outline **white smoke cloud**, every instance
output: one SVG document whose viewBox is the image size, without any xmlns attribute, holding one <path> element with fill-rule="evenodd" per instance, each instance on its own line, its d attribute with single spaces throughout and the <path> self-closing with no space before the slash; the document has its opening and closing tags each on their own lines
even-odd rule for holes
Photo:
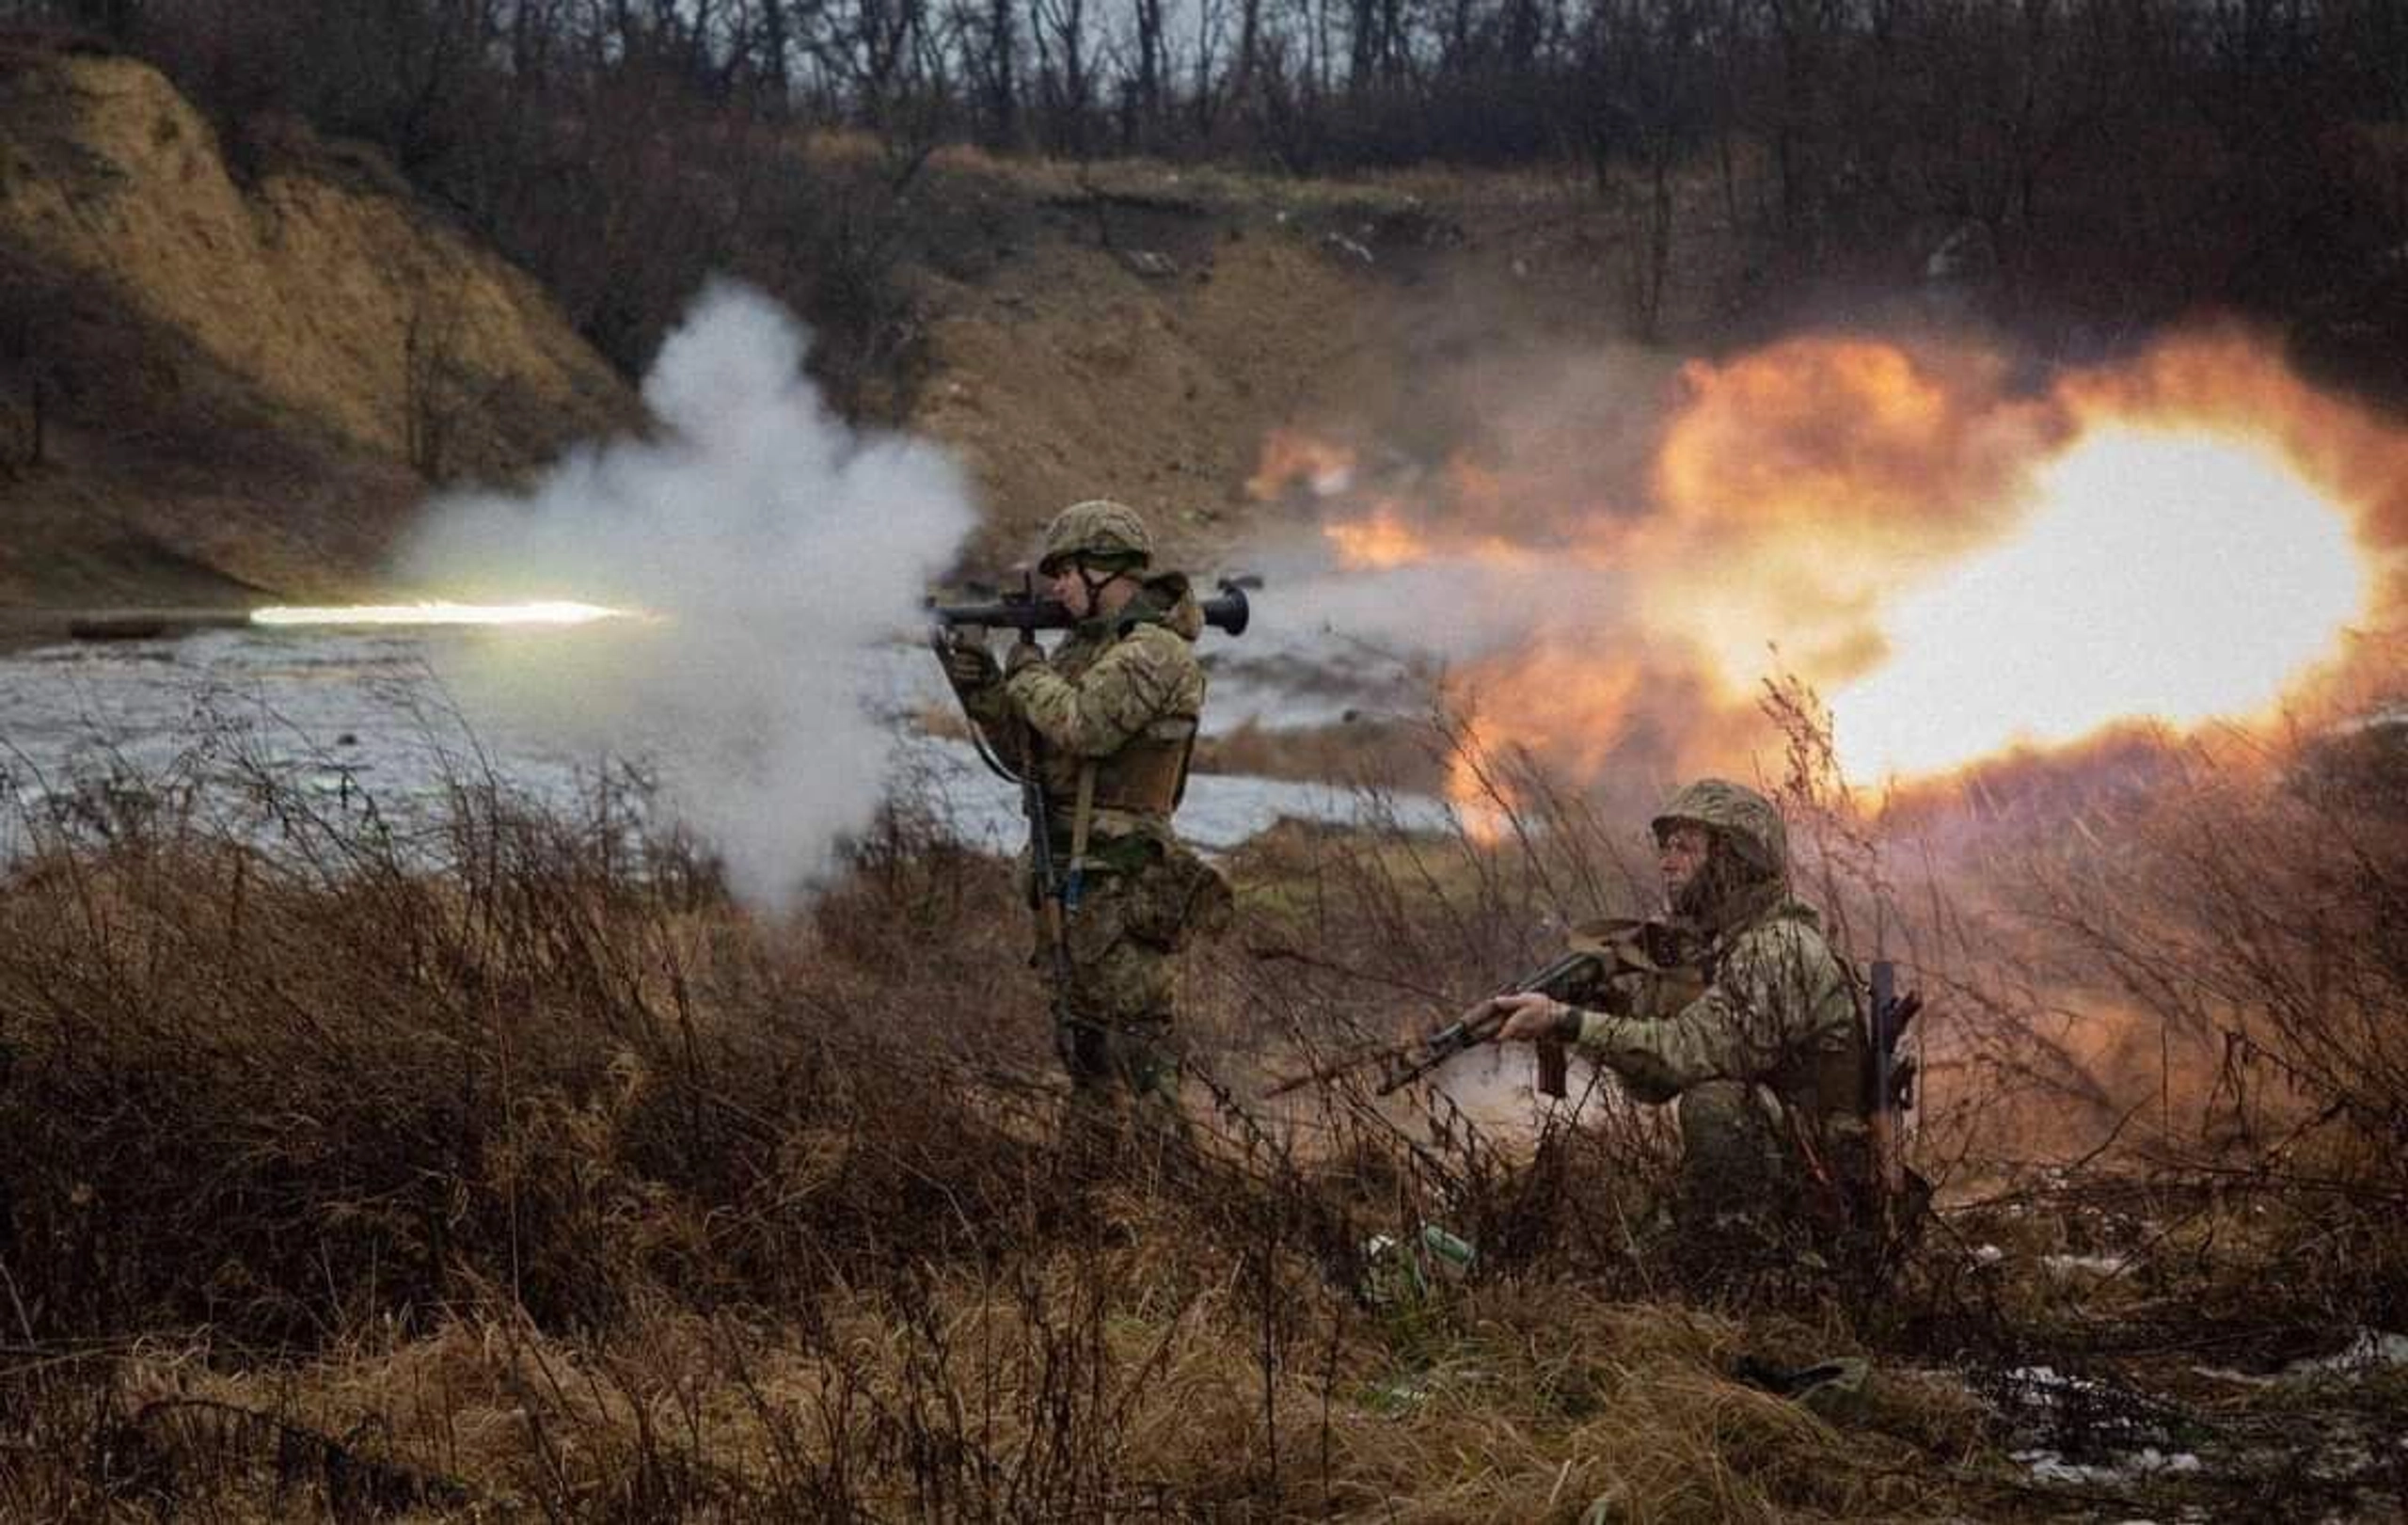
<svg viewBox="0 0 2408 1525">
<path fill-rule="evenodd" d="M 535 729 L 569 744 L 651 759 L 673 809 L 721 850 L 736 891 L 755 903 L 781 904 L 828 869 L 842 836 L 869 821 L 880 798 L 895 729 L 872 711 L 879 682 L 864 650 L 911 620 L 928 579 L 948 564 L 976 518 L 967 477 L 948 454 L 922 440 L 858 432 L 832 414 L 800 368 L 810 337 L 789 314 L 757 291 L 724 282 L 708 289 L 663 347 L 642 390 L 659 426 L 653 437 L 583 449 L 559 463 L 526 495 L 479 491 L 436 501 L 404 553 L 406 573 L 457 596 L 499 601 L 559 597 L 643 610 L 661 617 L 479 646 L 471 666 L 448 674 L 472 718 Z"/>
<path fill-rule="evenodd" d="M 1264 553 L 1254 558 L 1283 600 L 1306 612 L 1317 629 L 1338 636 L 1450 660 L 1480 658 L 1522 645 L 1540 633 L 1569 631 L 1604 633 L 1625 624 L 1624 590 L 1615 573 L 1583 566 L 1495 566 L 1470 559 L 1443 555 L 1406 566 L 1353 570 L 1337 568 L 1326 553 L 1314 559 Z"/>
</svg>

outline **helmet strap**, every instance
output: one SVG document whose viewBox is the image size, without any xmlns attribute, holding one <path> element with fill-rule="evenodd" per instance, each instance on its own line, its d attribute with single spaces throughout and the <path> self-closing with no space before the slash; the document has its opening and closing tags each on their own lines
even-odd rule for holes
<svg viewBox="0 0 2408 1525">
<path fill-rule="evenodd" d="M 1095 569 L 1083 561 L 1073 564 L 1087 596 L 1088 612 L 1090 616 L 1101 612 L 1101 595 L 1103 589 L 1125 574 L 1117 570 L 1106 571 L 1100 578 Z"/>
</svg>

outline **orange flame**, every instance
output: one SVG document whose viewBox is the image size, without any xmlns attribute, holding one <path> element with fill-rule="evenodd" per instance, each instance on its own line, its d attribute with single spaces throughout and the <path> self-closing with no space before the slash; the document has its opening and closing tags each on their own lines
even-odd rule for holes
<svg viewBox="0 0 2408 1525">
<path fill-rule="evenodd" d="M 1478 717 L 1471 741 L 1497 750 L 1522 747 L 1576 782 L 1644 770 L 1646 787 L 1701 770 L 1748 773 L 1772 739 L 1757 707 L 1766 679 L 1794 674 L 1828 696 L 1843 769 L 1859 781 L 1940 776 L 2019 747 L 2068 745 L 2134 721 L 2178 727 L 2257 722 L 2350 659 L 2352 629 L 2403 605 L 2393 551 L 2408 540 L 2408 433 L 2304 382 L 2261 342 L 2229 332 L 2171 339 L 2129 362 L 2067 372 L 2021 391 L 2004 359 L 1978 349 L 1909 348 L 1868 339 L 1798 339 L 1728 361 L 1687 366 L 1641 480 L 1610 501 L 1574 462 L 1461 458 L 1402 494 L 1342 497 L 1353 516 L 1324 527 L 1342 566 L 1369 571 L 1439 562 L 1477 564 L 1487 577 L 1588 575 L 1594 588 L 1576 612 L 1537 596 L 1524 639 L 1459 666 L 1453 686 Z M 1495 805 L 1498 780 L 1458 768 L 1458 804 Z M 1280 460 L 1313 459 L 1294 437 L 1280 437 Z"/>
<path fill-rule="evenodd" d="M 1354 478 L 1355 457 L 1354 450 L 1298 430 L 1274 430 L 1265 442 L 1257 472 L 1245 485 L 1249 497 L 1261 502 L 1277 499 L 1292 487 L 1302 486 L 1317 497 L 1327 498 L 1346 491 Z"/>
<path fill-rule="evenodd" d="M 1430 560 L 1434 552 L 1431 543 L 1421 533 L 1406 524 L 1392 506 L 1383 505 L 1362 519 L 1324 526 L 1324 532 L 1337 550 L 1341 565 L 1352 569 L 1377 570 L 1415 564 Z"/>
</svg>

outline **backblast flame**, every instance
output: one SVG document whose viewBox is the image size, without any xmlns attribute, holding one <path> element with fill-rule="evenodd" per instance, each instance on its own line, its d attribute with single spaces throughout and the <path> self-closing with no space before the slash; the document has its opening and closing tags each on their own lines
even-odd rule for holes
<svg viewBox="0 0 2408 1525">
<path fill-rule="evenodd" d="M 2009 539 L 1968 556 L 1901 598 L 1884 615 L 1889 659 L 1831 696 L 1835 741 L 1845 771 L 1857 778 L 1929 775 L 2010 746 L 2067 744 L 2136 717 L 2184 731 L 2219 719 L 2248 722 L 2278 705 L 2297 681 L 2337 655 L 2346 627 L 2365 611 L 2371 592 L 2344 516 L 2274 453 L 2256 442 L 2118 426 L 2095 428 L 2038 474 L 2036 509 Z"/>
</svg>

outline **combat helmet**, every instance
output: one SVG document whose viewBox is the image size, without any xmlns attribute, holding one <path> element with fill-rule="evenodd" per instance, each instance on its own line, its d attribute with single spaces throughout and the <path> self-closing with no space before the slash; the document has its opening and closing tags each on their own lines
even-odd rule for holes
<svg viewBox="0 0 2408 1525">
<path fill-rule="evenodd" d="M 1659 839 L 1672 825 L 1688 824 L 1702 825 L 1720 836 L 1735 854 L 1765 877 L 1777 878 L 1785 873 L 1787 861 L 1785 826 L 1778 810 L 1761 792 L 1726 780 L 1709 778 L 1694 781 L 1677 791 L 1650 824 Z"/>
<path fill-rule="evenodd" d="M 1108 500 L 1091 500 L 1075 503 L 1056 514 L 1044 533 L 1038 566 L 1049 577 L 1060 571 L 1064 564 L 1075 559 L 1086 564 L 1120 571 L 1139 571 L 1149 564 L 1153 552 L 1152 538 L 1143 519 L 1130 507 Z"/>
</svg>

